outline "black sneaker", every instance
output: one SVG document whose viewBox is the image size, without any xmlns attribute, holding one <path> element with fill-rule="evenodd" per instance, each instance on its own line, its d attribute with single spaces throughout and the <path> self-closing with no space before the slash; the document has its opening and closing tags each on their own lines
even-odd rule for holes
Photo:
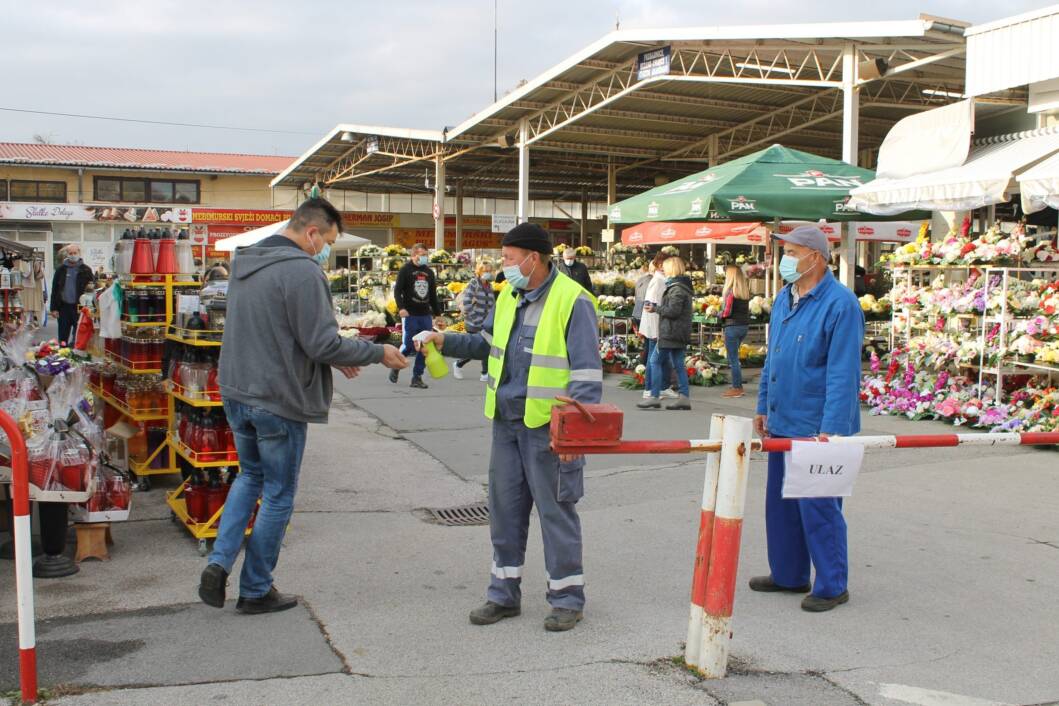
<svg viewBox="0 0 1059 706">
<path fill-rule="evenodd" d="M 398 383 L 399 371 L 397 370 L 391 370 L 388 377 L 390 382 L 394 384 Z"/>
<path fill-rule="evenodd" d="M 804 611 L 811 612 L 825 612 L 831 610 L 837 606 L 848 602 L 850 594 L 846 591 L 841 594 L 832 598 L 822 598 L 812 595 L 806 596 L 802 601 L 801 606 Z"/>
<path fill-rule="evenodd" d="M 428 384 L 424 383 L 421 377 L 413 377 L 413 378 L 410 384 L 410 388 L 423 389 L 428 389 Z"/>
<path fill-rule="evenodd" d="M 796 587 L 784 587 L 775 583 L 770 575 L 768 576 L 760 576 L 751 578 L 749 582 L 749 586 L 752 590 L 760 592 L 778 592 L 801 593 L 808 593 L 812 587 L 808 584 Z"/>
<path fill-rule="evenodd" d="M 583 618 L 583 612 L 570 609 L 558 608 L 553 608 L 551 612 L 545 619 L 544 626 L 547 631 L 556 632 L 572 630 Z"/>
<path fill-rule="evenodd" d="M 260 614 L 284 611 L 295 607 L 298 603 L 298 597 L 280 593 L 273 585 L 265 596 L 256 598 L 240 597 L 236 604 L 236 611 L 246 614 Z"/>
<path fill-rule="evenodd" d="M 200 598 L 205 604 L 217 608 L 223 608 L 225 601 L 225 597 L 228 574 L 220 565 L 210 563 L 202 572 L 198 592 Z"/>
<path fill-rule="evenodd" d="M 502 606 L 493 602 L 489 601 L 482 606 L 471 611 L 469 617 L 471 623 L 475 625 L 489 625 L 494 624 L 505 618 L 516 617 L 521 613 L 520 606 Z"/>
</svg>

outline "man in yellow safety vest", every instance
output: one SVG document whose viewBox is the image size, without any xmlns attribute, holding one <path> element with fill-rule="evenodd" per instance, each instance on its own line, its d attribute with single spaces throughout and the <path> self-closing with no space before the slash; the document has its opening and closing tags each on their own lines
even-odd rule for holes
<svg viewBox="0 0 1059 706">
<path fill-rule="evenodd" d="M 502 242 L 504 272 L 508 286 L 501 290 L 480 334 L 420 334 L 420 344 L 430 339 L 447 357 L 486 359 L 488 375 L 484 414 L 493 421 L 488 497 L 493 555 L 492 574 L 485 605 L 470 612 L 471 623 L 482 626 L 520 615 L 521 583 L 531 508 L 536 505 L 541 524 L 548 581 L 547 599 L 552 609 L 544 624 L 548 631 L 570 630 L 582 619 L 585 599 L 582 563 L 582 534 L 576 504 L 583 494 L 584 457 L 559 456 L 550 449 L 549 423 L 556 396 L 567 396 L 584 403 L 597 403 L 602 398 L 602 371 L 599 353 L 595 299 L 583 287 L 562 273 L 551 263 L 551 241 L 546 231 L 534 224 L 522 223 L 507 233 Z"/>
</svg>

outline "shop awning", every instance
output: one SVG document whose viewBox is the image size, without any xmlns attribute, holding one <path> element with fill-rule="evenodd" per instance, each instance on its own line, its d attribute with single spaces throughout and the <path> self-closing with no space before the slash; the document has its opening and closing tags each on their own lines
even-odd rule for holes
<svg viewBox="0 0 1059 706">
<path fill-rule="evenodd" d="M 289 219 L 271 224 L 217 241 L 216 249 L 223 252 L 232 252 L 237 248 L 251 246 L 274 234 L 283 232 L 289 223 Z M 366 239 L 347 233 L 341 233 L 336 245 L 351 248 L 359 247 L 370 242 Z"/>
<path fill-rule="evenodd" d="M 646 222 L 623 229 L 622 234 L 622 243 L 626 245 L 640 246 L 645 245 L 693 244 L 764 245 L 767 240 L 767 231 L 762 223 L 694 222 Z"/>
<path fill-rule="evenodd" d="M 1059 151 L 1059 129 L 1049 128 L 986 139 L 975 145 L 963 165 L 899 179 L 878 179 L 852 190 L 848 206 L 861 212 L 886 216 L 917 209 L 949 211 L 965 211 L 1007 201 L 1017 185 L 1016 176 Z"/>
<path fill-rule="evenodd" d="M 1059 154 L 1056 154 L 1028 170 L 1016 178 L 1019 184 L 1023 209 L 1027 214 L 1042 210 L 1047 207 L 1059 208 Z"/>
</svg>

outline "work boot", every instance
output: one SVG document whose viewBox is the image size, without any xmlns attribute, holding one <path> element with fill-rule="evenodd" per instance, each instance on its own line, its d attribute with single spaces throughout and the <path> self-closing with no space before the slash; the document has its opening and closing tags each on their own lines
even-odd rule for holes
<svg viewBox="0 0 1059 706">
<path fill-rule="evenodd" d="M 391 370 L 388 377 L 390 382 L 394 384 L 398 383 L 399 371 L 397 370 Z"/>
<path fill-rule="evenodd" d="M 205 604 L 217 608 L 224 607 L 228 573 L 219 565 L 211 563 L 202 571 L 198 593 L 200 598 Z"/>
<path fill-rule="evenodd" d="M 423 389 L 428 389 L 428 385 L 424 383 L 421 377 L 413 377 L 413 378 L 410 384 L 410 388 Z"/>
<path fill-rule="evenodd" d="M 660 399 L 657 397 L 648 397 L 637 404 L 637 408 L 647 410 L 654 410 L 661 409 Z"/>
<path fill-rule="evenodd" d="M 502 606 L 489 600 L 482 606 L 471 611 L 469 615 L 470 622 L 475 625 L 489 625 L 494 624 L 505 618 L 516 617 L 521 613 L 520 606 Z"/>
<path fill-rule="evenodd" d="M 547 631 L 556 632 L 571 630 L 583 619 L 583 612 L 570 609 L 558 608 L 553 608 L 551 612 L 545 619 L 544 626 Z"/>
<path fill-rule="evenodd" d="M 751 578 L 749 582 L 749 587 L 753 590 L 759 592 L 778 592 L 801 593 L 808 593 L 811 589 L 811 585 L 807 584 L 801 586 L 788 588 L 777 585 L 769 574 L 768 576 L 759 576 Z"/>
<path fill-rule="evenodd" d="M 744 392 L 742 388 L 731 388 L 720 395 L 725 398 L 738 398 L 744 396 Z"/>
<path fill-rule="evenodd" d="M 832 598 L 823 598 L 812 595 L 806 596 L 802 601 L 801 606 L 804 611 L 811 612 L 825 612 L 831 610 L 837 606 L 846 603 L 849 599 L 849 595 L 848 591 L 844 591 L 843 593 Z"/>
<path fill-rule="evenodd" d="M 690 398 L 684 395 L 679 395 L 678 399 L 672 403 L 666 406 L 666 410 L 691 410 Z"/>
<path fill-rule="evenodd" d="M 284 611 L 295 607 L 298 603 L 298 597 L 280 593 L 273 585 L 267 594 L 258 598 L 240 597 L 236 604 L 236 611 L 246 614 L 260 614 Z"/>
</svg>

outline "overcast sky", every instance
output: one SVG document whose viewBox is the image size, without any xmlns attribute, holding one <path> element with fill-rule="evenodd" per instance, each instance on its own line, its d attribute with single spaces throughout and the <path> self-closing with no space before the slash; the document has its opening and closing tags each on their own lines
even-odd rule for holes
<svg viewBox="0 0 1059 706">
<path fill-rule="evenodd" d="M 0 111 L 0 141 L 30 142 L 36 133 L 55 143 L 298 155 L 340 122 L 440 129 L 457 123 L 491 103 L 493 95 L 493 0 L 283 0 L 150 0 L 146 2 L 0 0 L 0 40 L 5 68 L 0 107 L 288 131 L 267 133 L 147 125 Z M 972 0 L 805 0 L 781 2 L 776 0 L 499 0 L 499 94 L 557 63 L 614 28 L 616 19 L 626 28 L 866 20 L 914 19 L 921 12 L 979 23 L 1046 6 L 1048 0 L 1009 0 L 1005 4 Z"/>
</svg>

